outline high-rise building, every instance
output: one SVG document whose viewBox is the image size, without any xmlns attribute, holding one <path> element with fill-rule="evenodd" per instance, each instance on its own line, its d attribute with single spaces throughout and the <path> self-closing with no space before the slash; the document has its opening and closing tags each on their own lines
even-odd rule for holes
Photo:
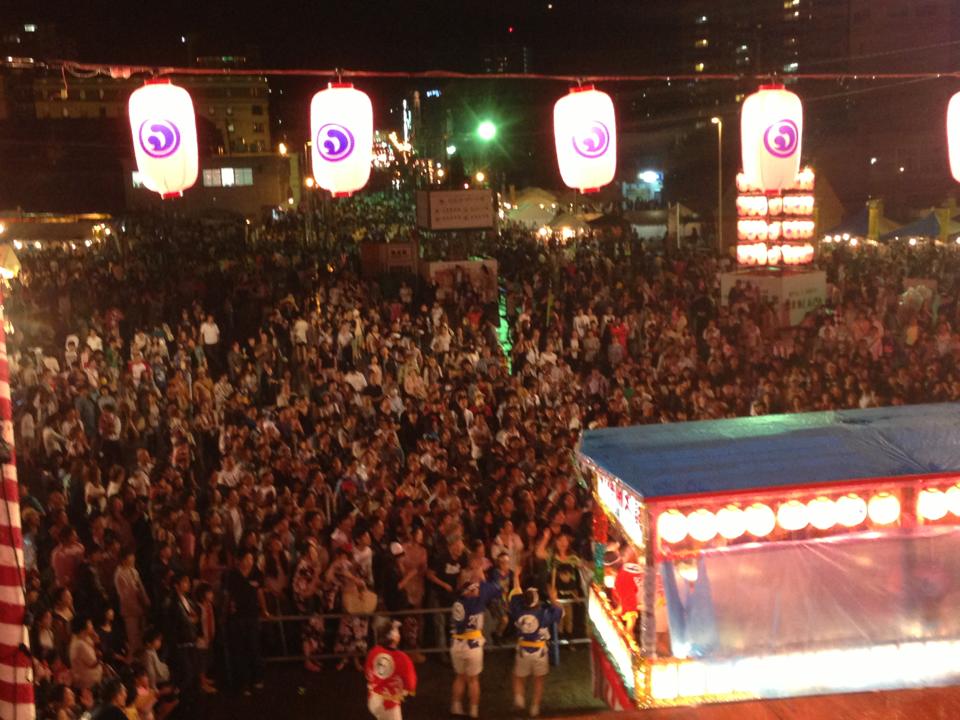
<svg viewBox="0 0 960 720">
<path fill-rule="evenodd" d="M 741 0 L 737 2 L 717 2 L 713 0 L 682 0 L 677 5 L 681 47 L 679 72 L 711 74 L 715 73 L 774 74 L 786 77 L 802 71 L 818 71 L 843 67 L 847 59 L 849 0 Z"/>
<path fill-rule="evenodd" d="M 212 123 L 221 138 L 217 154 L 231 155 L 269 152 L 271 150 L 268 87 L 266 77 L 208 75 L 173 79 L 190 91 L 198 117 L 203 118 Z M 126 116 L 127 101 L 133 90 L 143 84 L 141 80 L 119 80 L 103 77 L 79 78 L 57 75 L 37 75 L 33 81 L 33 99 L 36 119 L 81 118 L 122 118 Z"/>
</svg>

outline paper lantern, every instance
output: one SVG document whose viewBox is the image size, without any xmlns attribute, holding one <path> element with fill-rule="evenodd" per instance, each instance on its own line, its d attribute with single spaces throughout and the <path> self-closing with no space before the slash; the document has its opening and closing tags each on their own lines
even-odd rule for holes
<svg viewBox="0 0 960 720">
<path fill-rule="evenodd" d="M 883 492 L 875 495 L 869 501 L 867 510 L 871 522 L 877 525 L 888 525 L 894 523 L 899 519 L 901 507 L 897 497 L 887 492 Z"/>
<path fill-rule="evenodd" d="M 746 528 L 748 532 L 756 537 L 763 537 L 771 533 L 775 527 L 776 523 L 776 517 L 772 509 L 768 506 L 762 503 L 754 503 L 746 509 L 745 514 Z"/>
<path fill-rule="evenodd" d="M 855 494 L 850 493 L 840 498 L 835 502 L 836 517 L 839 523 L 845 527 L 850 528 L 857 526 L 866 521 L 868 514 L 867 503 L 861 498 Z"/>
<path fill-rule="evenodd" d="M 198 146 L 195 114 L 191 97 L 186 90 L 164 79 L 148 81 L 146 85 L 134 91 L 129 98 L 128 109 L 136 163 L 144 186 L 165 198 L 180 197 L 184 190 L 194 185 L 198 176 Z"/>
<path fill-rule="evenodd" d="M 717 512 L 716 516 L 718 533 L 725 539 L 731 540 L 741 537 L 746 531 L 746 521 L 743 510 L 733 505 L 728 505 Z"/>
<path fill-rule="evenodd" d="M 699 542 L 708 542 L 717 536 L 717 526 L 716 517 L 713 512 L 705 509 L 698 509 L 687 516 L 687 523 L 689 535 L 695 540 Z"/>
<path fill-rule="evenodd" d="M 948 106 L 947 119 L 947 131 L 949 162 L 952 175 L 957 182 L 960 182 L 960 93 L 958 93 L 951 98 Z"/>
<path fill-rule="evenodd" d="M 781 528 L 788 531 L 797 531 L 805 528 L 809 523 L 807 506 L 801 502 L 794 499 L 783 504 L 778 508 L 777 515 L 777 521 Z"/>
<path fill-rule="evenodd" d="M 926 520 L 936 521 L 942 519 L 947 513 L 949 508 L 947 496 L 942 491 L 932 488 L 921 490 L 917 502 L 917 512 L 920 517 Z"/>
<path fill-rule="evenodd" d="M 554 108 L 554 131 L 557 156 L 561 177 L 567 186 L 585 192 L 594 191 L 610 183 L 615 177 L 617 152 L 616 121 L 613 103 L 610 97 L 588 85 L 581 88 L 574 88 L 564 97 L 557 101 Z"/>
<path fill-rule="evenodd" d="M 815 528 L 819 530 L 826 530 L 834 526 L 837 522 L 837 516 L 835 504 L 830 498 L 820 496 L 810 501 L 807 506 L 809 512 L 810 524 Z"/>
<path fill-rule="evenodd" d="M 368 96 L 348 83 L 336 83 L 315 94 L 311 102 L 311 153 L 313 177 L 317 185 L 338 197 L 348 196 L 364 187 L 369 179 L 373 157 L 373 113 L 372 104 Z"/>
<path fill-rule="evenodd" d="M 767 193 L 774 193 L 795 186 L 800 169 L 803 117 L 802 104 L 798 96 L 779 85 L 761 86 L 759 91 L 746 99 L 741 112 L 741 135 L 743 170 L 748 184 L 757 186 Z"/>
<path fill-rule="evenodd" d="M 958 484 L 953 486 L 946 491 L 946 496 L 949 510 L 953 514 L 960 517 L 960 484 Z"/>
<path fill-rule="evenodd" d="M 657 525 L 657 532 L 659 537 L 668 543 L 675 544 L 680 542 L 686 538 L 688 531 L 686 515 L 676 510 L 670 510 L 658 516 Z"/>
</svg>

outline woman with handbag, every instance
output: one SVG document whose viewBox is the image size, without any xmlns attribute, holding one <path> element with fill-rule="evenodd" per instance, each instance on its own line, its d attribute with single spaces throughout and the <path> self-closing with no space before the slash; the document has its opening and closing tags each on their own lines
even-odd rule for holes
<svg viewBox="0 0 960 720">
<path fill-rule="evenodd" d="M 342 609 L 345 615 L 340 620 L 334 652 L 348 656 L 341 659 L 336 667 L 338 671 L 344 668 L 349 658 L 352 657 L 354 666 L 359 672 L 364 672 L 360 657 L 364 657 L 368 648 L 369 617 L 376 609 L 378 602 L 376 594 L 367 589 L 365 582 L 358 576 L 349 552 L 344 548 L 336 550 L 336 556 L 326 573 L 328 582 L 332 582 L 339 589 Z"/>
</svg>

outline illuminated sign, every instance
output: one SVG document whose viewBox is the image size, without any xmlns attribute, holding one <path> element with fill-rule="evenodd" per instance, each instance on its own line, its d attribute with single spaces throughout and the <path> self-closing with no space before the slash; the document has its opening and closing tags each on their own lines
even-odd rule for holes
<svg viewBox="0 0 960 720">
<path fill-rule="evenodd" d="M 639 649 L 635 643 L 629 643 L 619 622 L 614 617 L 613 612 L 606 600 L 599 594 L 595 588 L 591 587 L 588 608 L 589 618 L 605 649 L 619 673 L 628 690 L 632 693 L 635 687 L 635 680 L 633 662 L 634 656 L 639 657 Z"/>
<path fill-rule="evenodd" d="M 598 470 L 596 474 L 597 480 L 597 493 L 600 503 L 607 512 L 614 517 L 629 540 L 639 550 L 645 546 L 644 532 L 640 519 L 643 508 L 643 503 L 635 493 L 607 473 Z"/>
<path fill-rule="evenodd" d="M 750 657 L 721 661 L 687 661 L 654 664 L 651 668 L 651 697 L 660 704 L 683 704 L 708 698 L 728 700 L 752 697 L 783 697 L 819 693 L 873 690 L 944 682 L 960 674 L 960 640 L 917 642 Z"/>
</svg>

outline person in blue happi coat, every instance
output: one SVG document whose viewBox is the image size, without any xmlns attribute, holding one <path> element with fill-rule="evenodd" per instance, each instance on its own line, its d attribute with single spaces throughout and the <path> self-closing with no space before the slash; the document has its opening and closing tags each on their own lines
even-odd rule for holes
<svg viewBox="0 0 960 720">
<path fill-rule="evenodd" d="M 519 566 L 514 575 L 514 585 L 510 598 L 510 618 L 518 633 L 518 640 L 513 677 L 515 709 L 519 712 L 525 711 L 526 679 L 533 676 L 533 688 L 529 716 L 534 719 L 539 716 L 545 678 L 549 671 L 548 643 L 551 637 L 553 627 L 562 619 L 564 610 L 557 604 L 556 591 L 552 585 L 549 590 L 550 602 L 541 602 L 537 587 L 522 589 Z"/>
<path fill-rule="evenodd" d="M 469 706 L 469 718 L 479 717 L 480 678 L 483 668 L 483 617 L 485 609 L 500 597 L 501 587 L 497 582 L 489 582 L 484 579 L 482 571 L 476 570 L 462 574 L 457 598 L 452 607 L 451 618 L 451 660 L 455 675 L 452 690 L 451 715 L 463 716 L 463 694 L 467 690 Z"/>
</svg>

